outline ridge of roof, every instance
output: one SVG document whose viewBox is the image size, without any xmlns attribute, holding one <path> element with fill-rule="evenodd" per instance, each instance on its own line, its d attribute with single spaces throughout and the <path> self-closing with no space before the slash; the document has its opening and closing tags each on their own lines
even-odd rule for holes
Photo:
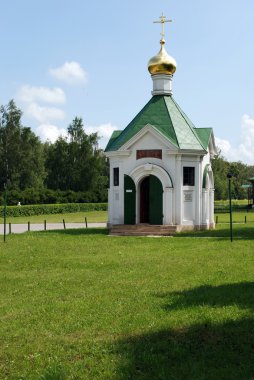
<svg viewBox="0 0 254 380">
<path fill-rule="evenodd" d="M 191 121 L 183 111 L 174 99 L 171 97 L 166 100 L 169 108 L 169 112 L 172 120 L 176 135 L 178 139 L 180 149 L 203 150 L 204 148 L 196 134 L 194 130 L 196 129 L 194 125 Z"/>
<path fill-rule="evenodd" d="M 168 106 L 167 109 L 168 115 L 172 125 L 173 127 L 173 122 L 169 111 Z M 176 136 L 175 129 L 174 131 L 175 135 L 177 144 L 177 147 L 180 147 L 177 135 Z M 165 105 L 166 104 L 166 100 L 164 96 Z M 174 127 L 172 128 L 174 129 Z"/>
</svg>

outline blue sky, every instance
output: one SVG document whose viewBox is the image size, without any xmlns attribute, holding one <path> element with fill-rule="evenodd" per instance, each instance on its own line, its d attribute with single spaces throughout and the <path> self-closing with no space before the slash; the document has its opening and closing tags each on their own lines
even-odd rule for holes
<svg viewBox="0 0 254 380">
<path fill-rule="evenodd" d="M 0 82 L 0 104 L 5 106 L 12 97 L 23 111 L 23 124 L 31 127 L 42 140 L 48 138 L 53 141 L 60 133 L 65 133 L 66 129 L 75 116 L 82 116 L 87 133 L 98 131 L 102 137 L 99 144 L 103 147 L 114 129 L 123 129 L 141 109 L 151 97 L 152 81 L 147 70 L 147 61 L 159 51 L 160 25 L 152 23 L 163 13 L 174 22 L 165 25 L 166 51 L 176 59 L 178 66 L 173 79 L 173 97 L 197 127 L 213 127 L 217 143 L 226 158 L 254 165 L 254 54 L 253 46 L 254 28 L 254 0 L 248 0 L 174 0 L 135 0 L 122 1 L 112 0 L 102 1 L 71 0 L 13 0 L 9 2 L 2 0 L 0 29 L 1 37 Z"/>
</svg>

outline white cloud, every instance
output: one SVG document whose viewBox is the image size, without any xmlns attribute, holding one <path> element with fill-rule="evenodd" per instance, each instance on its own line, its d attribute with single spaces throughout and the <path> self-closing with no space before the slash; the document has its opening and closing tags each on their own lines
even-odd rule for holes
<svg viewBox="0 0 254 380">
<path fill-rule="evenodd" d="M 216 146 L 219 148 L 224 156 L 227 156 L 232 148 L 231 147 L 230 142 L 228 140 L 217 138 L 219 137 L 215 137 Z"/>
<path fill-rule="evenodd" d="M 224 139 L 216 138 L 216 144 L 221 151 L 223 156 L 227 158 L 230 161 L 241 161 L 250 165 L 254 165 L 254 119 L 249 116 L 245 114 L 242 118 L 241 125 L 241 134 L 239 137 L 239 143 L 237 147 L 232 147 L 229 141 Z"/>
<path fill-rule="evenodd" d="M 104 149 L 106 146 L 108 142 L 108 141 L 112 134 L 114 130 L 118 130 L 120 129 L 115 126 L 114 126 L 110 123 L 105 123 L 107 124 L 102 124 L 98 126 L 91 126 L 85 127 L 85 131 L 88 135 L 89 134 L 97 132 L 99 137 L 100 137 L 99 142 L 99 144 L 100 148 Z"/>
<path fill-rule="evenodd" d="M 62 81 L 69 84 L 81 83 L 85 83 L 87 80 L 87 74 L 85 71 L 78 62 L 72 61 L 70 62 L 66 62 L 60 67 L 54 69 L 50 69 L 49 71 L 51 76 L 52 76 L 58 80 Z"/>
<path fill-rule="evenodd" d="M 51 142 L 55 142 L 59 136 L 67 137 L 67 130 L 56 126 L 56 125 L 49 123 L 42 123 L 41 125 L 37 127 L 36 131 L 37 133 L 40 137 L 42 141 L 46 141 L 48 140 Z M 97 126 L 93 126 L 85 127 L 85 132 L 88 134 L 98 132 L 98 136 L 100 137 L 99 142 L 99 144 L 100 148 L 104 149 L 108 142 L 108 141 L 112 134 L 114 130 L 117 130 L 118 128 L 113 126 L 109 123 L 108 123 Z"/>
<path fill-rule="evenodd" d="M 54 143 L 60 135 L 61 136 L 66 137 L 67 133 L 68 132 L 64 129 L 63 129 L 51 124 L 41 124 L 36 130 L 37 133 L 40 137 L 43 142 L 48 141 Z"/>
<path fill-rule="evenodd" d="M 52 107 L 46 107 L 40 106 L 36 103 L 30 103 L 25 111 L 26 117 L 34 119 L 41 123 L 47 123 L 51 121 L 52 120 L 62 120 L 66 117 L 64 111 L 58 108 Z"/>
<path fill-rule="evenodd" d="M 66 102 L 66 97 L 64 91 L 60 88 L 56 88 L 38 87 L 27 85 L 23 85 L 18 91 L 17 95 L 20 100 L 24 102 L 29 103 L 39 101 L 50 103 L 62 104 Z"/>
<path fill-rule="evenodd" d="M 42 123 L 36 130 L 37 133 L 40 137 L 42 141 L 46 141 L 48 140 L 51 142 L 55 142 L 59 136 L 67 137 L 67 130 L 56 126 L 50 123 Z M 108 141 L 112 134 L 114 130 L 117 130 L 118 128 L 113 126 L 109 123 L 108 123 L 97 126 L 93 126 L 85 127 L 85 132 L 88 134 L 98 132 L 98 136 L 100 137 L 99 142 L 99 147 L 103 149 L 104 149 L 108 142 Z"/>
</svg>

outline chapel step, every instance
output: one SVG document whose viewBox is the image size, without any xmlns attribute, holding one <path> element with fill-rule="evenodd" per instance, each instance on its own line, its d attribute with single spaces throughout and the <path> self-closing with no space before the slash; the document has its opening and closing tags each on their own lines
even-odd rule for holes
<svg viewBox="0 0 254 380">
<path fill-rule="evenodd" d="M 127 236 L 145 236 L 149 235 L 160 236 L 171 236 L 175 234 L 177 230 L 177 226 L 173 225 L 156 225 L 144 224 L 130 225 L 126 225 L 120 224 L 122 225 L 114 225 L 109 229 L 109 233 L 110 235 Z"/>
</svg>

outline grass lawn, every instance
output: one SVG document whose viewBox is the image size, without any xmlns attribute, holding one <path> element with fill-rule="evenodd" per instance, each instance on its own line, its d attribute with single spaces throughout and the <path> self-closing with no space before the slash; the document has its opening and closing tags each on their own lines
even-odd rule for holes
<svg viewBox="0 0 254 380">
<path fill-rule="evenodd" d="M 236 199 L 232 199 L 232 205 L 246 205 L 246 206 L 248 205 L 248 201 L 247 199 L 241 200 Z M 215 207 L 218 205 L 227 205 L 229 204 L 229 200 L 228 199 L 226 200 L 216 200 L 214 201 Z"/>
<path fill-rule="evenodd" d="M 222 238 L 190 238 L 187 233 L 170 238 L 128 237 L 109 237 L 105 229 L 50 231 L 8 236 L 7 243 L 0 242 L 0 304 L 1 308 L 0 341 L 0 380 L 24 380 L 105 379 L 116 380 L 137 379 L 156 380 L 160 379 L 185 380 L 249 380 L 254 378 L 254 224 L 237 225 L 236 238 L 231 244 L 228 238 L 228 225 L 222 225 L 214 232 L 200 233 L 194 236 L 216 235 Z"/>
<path fill-rule="evenodd" d="M 26 223 L 29 221 L 32 223 L 43 223 L 45 219 L 49 223 L 62 223 L 64 218 L 66 223 L 71 223 L 80 222 L 84 223 L 86 216 L 88 223 L 97 222 L 107 222 L 107 211 L 90 211 L 88 212 L 82 212 L 72 213 L 60 214 L 38 215 L 22 217 L 7 217 L 7 223 Z M 3 223 L 3 217 L 0 222 Z"/>
<path fill-rule="evenodd" d="M 232 215 L 232 219 L 233 223 L 245 223 L 245 216 L 246 218 L 247 223 L 254 223 L 254 211 L 250 211 L 248 212 L 233 212 Z M 216 218 L 217 216 L 218 223 L 229 223 L 230 219 L 230 214 L 228 213 L 217 213 L 219 214 L 215 214 L 215 219 L 214 219 L 216 222 Z"/>
</svg>

